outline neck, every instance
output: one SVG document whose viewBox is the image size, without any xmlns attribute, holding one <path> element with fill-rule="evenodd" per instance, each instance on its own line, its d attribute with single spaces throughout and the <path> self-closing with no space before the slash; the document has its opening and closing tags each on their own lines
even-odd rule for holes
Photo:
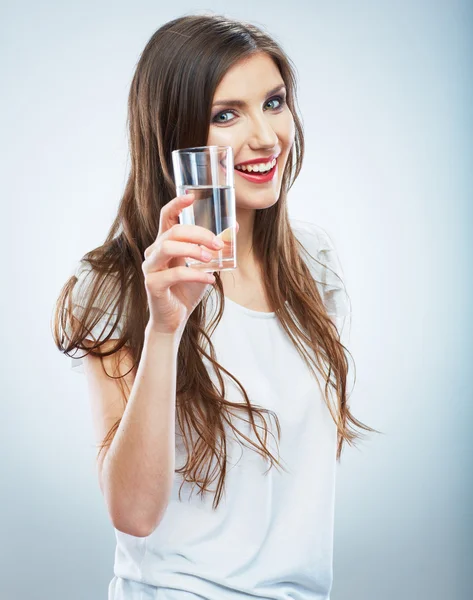
<svg viewBox="0 0 473 600">
<path fill-rule="evenodd" d="M 236 213 L 236 219 L 239 225 L 237 236 L 236 248 L 237 252 L 237 267 L 235 275 L 239 278 L 255 277 L 256 265 L 253 250 L 253 228 L 255 216 L 255 209 L 243 209 L 237 208 Z"/>
</svg>

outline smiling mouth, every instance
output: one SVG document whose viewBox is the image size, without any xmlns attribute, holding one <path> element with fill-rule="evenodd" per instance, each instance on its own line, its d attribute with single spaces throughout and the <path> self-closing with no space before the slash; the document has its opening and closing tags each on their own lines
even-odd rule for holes
<svg viewBox="0 0 473 600">
<path fill-rule="evenodd" d="M 256 172 L 244 171 L 235 167 L 234 170 L 241 176 L 245 179 L 253 183 L 264 183 L 268 182 L 272 180 L 278 166 L 278 159 L 275 159 L 275 162 L 272 168 L 267 171 L 261 172 Z"/>
<path fill-rule="evenodd" d="M 279 156 L 272 160 L 276 161 L 275 162 L 272 168 L 267 171 L 262 172 L 252 171 L 244 171 L 235 167 L 234 166 L 234 170 L 241 176 L 245 179 L 253 183 L 265 183 L 272 180 L 276 171 L 278 167 L 278 162 Z M 226 170 L 226 166 L 224 162 L 220 162 L 223 169 Z"/>
<path fill-rule="evenodd" d="M 235 165 L 235 169 L 248 173 L 260 173 L 264 174 L 270 171 L 275 165 L 278 157 L 274 157 L 271 161 L 261 161 L 261 163 L 247 163 L 239 164 Z M 266 168 L 269 163 L 271 169 L 266 169 L 262 171 L 259 170 L 259 164 L 263 164 Z M 258 170 L 253 170 L 257 166 L 258 164 Z"/>
</svg>

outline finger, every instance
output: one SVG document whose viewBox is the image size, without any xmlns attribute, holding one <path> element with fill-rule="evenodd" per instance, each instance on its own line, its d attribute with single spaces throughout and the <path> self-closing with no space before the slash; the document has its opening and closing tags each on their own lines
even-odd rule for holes
<svg viewBox="0 0 473 600">
<path fill-rule="evenodd" d="M 195 195 L 192 193 L 187 193 L 173 199 L 162 208 L 160 214 L 160 222 L 158 235 L 172 228 L 174 225 L 179 224 L 179 216 L 184 208 L 190 206 L 195 199 Z"/>
<path fill-rule="evenodd" d="M 190 242 L 196 244 L 203 244 L 213 251 L 216 249 L 222 249 L 221 238 L 207 228 L 198 225 L 188 224 L 190 225 L 179 224 L 174 226 L 162 235 L 162 240 L 172 240 L 186 242 Z"/>
<path fill-rule="evenodd" d="M 153 243 L 145 249 L 144 254 L 145 259 L 152 253 L 161 234 L 171 230 L 173 226 L 179 224 L 179 216 L 184 208 L 191 205 L 195 198 L 193 193 L 187 193 L 184 195 L 176 197 L 170 201 L 161 209 L 159 222 L 158 233 Z"/>
<path fill-rule="evenodd" d="M 210 273 L 190 267 L 178 266 L 162 271 L 150 272 L 145 279 L 147 288 L 153 293 L 159 295 L 166 291 L 170 287 L 179 283 L 186 282 L 197 282 L 207 284 L 215 283 L 215 277 Z"/>
<path fill-rule="evenodd" d="M 196 244 L 161 238 L 160 242 L 148 256 L 142 265 L 144 274 L 147 274 L 153 271 L 159 271 L 167 268 L 171 260 L 179 257 L 186 258 L 193 258 L 205 263 L 210 261 L 218 252 L 213 246 L 211 250 L 203 248 Z"/>
</svg>

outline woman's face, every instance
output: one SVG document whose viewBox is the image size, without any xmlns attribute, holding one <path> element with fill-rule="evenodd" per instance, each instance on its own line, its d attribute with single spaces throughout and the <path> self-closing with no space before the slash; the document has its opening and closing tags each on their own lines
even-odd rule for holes
<svg viewBox="0 0 473 600">
<path fill-rule="evenodd" d="M 294 141 L 294 122 L 292 114 L 285 102 L 286 93 L 283 80 L 277 67 L 271 58 L 262 52 L 235 65 L 227 72 L 217 88 L 213 100 L 209 133 L 207 145 L 232 146 L 235 166 L 259 158 L 258 163 L 267 163 L 274 156 L 276 163 L 273 176 L 269 181 L 258 182 L 250 181 L 235 168 L 234 176 L 236 203 L 239 208 L 256 209 L 268 208 L 277 202 L 280 192 L 282 177 L 289 153 Z"/>
</svg>

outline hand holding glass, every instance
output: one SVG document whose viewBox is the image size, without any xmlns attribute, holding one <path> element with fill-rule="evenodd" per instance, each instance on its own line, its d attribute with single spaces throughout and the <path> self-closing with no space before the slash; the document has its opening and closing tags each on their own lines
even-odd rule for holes
<svg viewBox="0 0 473 600">
<path fill-rule="evenodd" d="M 224 242 L 223 250 L 214 250 L 212 259 L 208 262 L 204 262 L 191 258 L 186 258 L 186 266 L 209 272 L 230 270 L 237 268 L 236 259 L 236 211 L 235 200 L 233 148 L 228 146 L 203 146 L 198 147 L 174 150 L 172 156 L 175 183 L 177 196 L 192 192 L 196 200 L 189 206 L 184 208 L 179 217 L 180 224 L 192 224 L 207 228 Z"/>
</svg>

